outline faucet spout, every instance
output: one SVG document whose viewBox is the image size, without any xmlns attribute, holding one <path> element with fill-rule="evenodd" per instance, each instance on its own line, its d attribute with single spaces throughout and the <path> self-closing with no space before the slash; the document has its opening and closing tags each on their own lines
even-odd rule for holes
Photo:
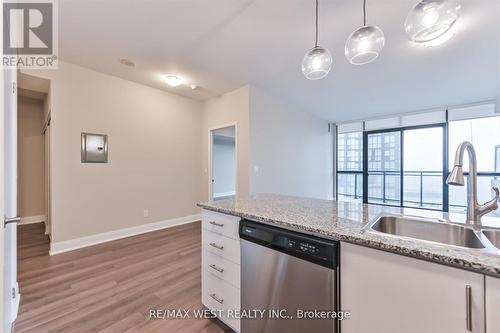
<svg viewBox="0 0 500 333">
<path fill-rule="evenodd" d="M 494 198 L 485 204 L 479 205 L 477 198 L 477 163 L 475 151 L 473 146 L 470 142 L 464 141 L 458 147 L 455 156 L 454 167 L 447 179 L 447 184 L 462 186 L 464 185 L 463 164 L 463 159 L 465 151 L 467 150 L 469 161 L 469 174 L 467 178 L 467 182 L 468 186 L 467 191 L 467 218 L 466 223 L 473 225 L 475 229 L 481 229 L 481 217 L 486 214 L 499 208 L 498 205 L 499 191 L 497 187 L 492 187 L 496 194 Z"/>
</svg>

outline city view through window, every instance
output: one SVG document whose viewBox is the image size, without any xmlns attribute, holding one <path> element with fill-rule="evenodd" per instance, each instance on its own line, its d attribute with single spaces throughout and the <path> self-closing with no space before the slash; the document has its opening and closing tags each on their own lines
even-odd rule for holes
<svg viewBox="0 0 500 333">
<path fill-rule="evenodd" d="M 402 130 L 398 129 L 367 133 L 367 171 L 368 187 L 367 202 L 370 203 L 422 208 L 443 210 L 443 170 L 445 158 L 443 148 L 443 126 Z M 492 186 L 500 186 L 500 117 L 494 117 L 450 122 L 448 129 L 448 144 L 449 148 L 448 165 L 449 171 L 453 167 L 455 152 L 460 142 L 469 141 L 473 143 L 476 151 L 478 163 L 478 196 L 481 203 L 492 198 Z M 363 132 L 338 133 L 337 148 L 337 187 L 339 200 L 348 200 L 363 201 Z M 467 186 L 448 186 L 449 212 L 464 212 L 466 207 L 466 196 Z M 464 170 L 467 178 L 468 164 L 468 156 L 464 160 Z M 492 214 L 500 215 L 498 211 Z"/>
</svg>

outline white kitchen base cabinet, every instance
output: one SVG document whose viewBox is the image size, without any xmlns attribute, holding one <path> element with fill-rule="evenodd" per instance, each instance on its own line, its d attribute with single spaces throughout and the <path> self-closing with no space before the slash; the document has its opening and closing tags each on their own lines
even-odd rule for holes
<svg viewBox="0 0 500 333">
<path fill-rule="evenodd" d="M 486 333 L 500 333 L 500 278 L 495 278 L 487 276 L 485 282 L 486 298 L 485 296 L 486 312 Z"/>
<path fill-rule="evenodd" d="M 202 210 L 202 217 L 202 304 L 212 310 L 240 310 L 240 242 L 238 230 L 240 218 L 207 210 Z M 221 317 L 221 320 L 237 332 L 240 332 L 240 319 Z"/>
<path fill-rule="evenodd" d="M 341 322 L 341 333 L 454 333 L 485 332 L 484 285 L 484 275 L 373 249 L 341 242 L 341 309 L 351 313 L 351 318 Z M 497 322 L 496 330 L 487 333 L 497 333 L 500 310 L 500 299 L 494 297 L 489 300 L 497 305 L 491 309 L 497 313 L 492 315 Z M 467 319 L 470 314 L 470 330 L 468 329 Z M 500 289 L 500 284 L 496 283 L 492 288 Z"/>
</svg>

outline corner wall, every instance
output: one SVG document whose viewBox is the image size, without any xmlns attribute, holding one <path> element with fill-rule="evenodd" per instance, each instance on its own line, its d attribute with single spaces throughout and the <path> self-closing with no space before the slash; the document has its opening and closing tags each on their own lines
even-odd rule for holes
<svg viewBox="0 0 500 333">
<path fill-rule="evenodd" d="M 208 196 L 208 173 L 209 129 L 237 122 L 237 160 L 238 164 L 237 187 L 237 196 L 246 196 L 261 193 L 270 193 L 328 199 L 333 199 L 333 133 L 328 133 L 328 121 L 317 117 L 254 86 L 245 86 L 232 92 L 205 102 L 203 106 L 203 127 L 202 140 L 203 162 L 203 192 L 206 200 Z"/>
<path fill-rule="evenodd" d="M 276 193 L 288 195 L 328 199 L 333 199 L 333 134 L 328 131 L 328 121 L 317 117 L 304 111 L 296 106 L 271 95 L 258 87 L 250 87 L 250 126 L 252 171 L 251 176 L 251 193 Z"/>
<path fill-rule="evenodd" d="M 237 157 L 236 196 L 248 196 L 250 192 L 250 153 L 249 96 L 250 86 L 245 86 L 216 98 L 210 99 L 203 104 L 201 137 L 202 161 L 202 191 L 204 200 L 208 200 L 209 192 L 208 182 L 209 166 L 209 141 L 210 129 L 225 126 L 236 122 L 236 135 Z"/>
</svg>

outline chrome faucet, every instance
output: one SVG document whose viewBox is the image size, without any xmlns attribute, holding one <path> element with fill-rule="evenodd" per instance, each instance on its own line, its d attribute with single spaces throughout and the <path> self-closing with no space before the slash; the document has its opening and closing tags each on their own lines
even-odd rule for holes
<svg viewBox="0 0 500 333">
<path fill-rule="evenodd" d="M 496 187 L 492 187 L 496 194 L 493 199 L 483 204 L 479 204 L 477 200 L 477 164 L 475 151 L 472 144 L 469 142 L 465 141 L 458 146 L 455 157 L 454 167 L 447 179 L 447 184 L 462 186 L 464 185 L 464 178 L 462 166 L 463 162 L 464 151 L 467 150 L 469 159 L 469 175 L 467 181 L 468 186 L 467 193 L 467 216 L 466 223 L 473 225 L 475 229 L 481 229 L 481 217 L 486 214 L 497 209 L 498 209 L 498 201 L 500 193 L 499 189 Z"/>
</svg>

